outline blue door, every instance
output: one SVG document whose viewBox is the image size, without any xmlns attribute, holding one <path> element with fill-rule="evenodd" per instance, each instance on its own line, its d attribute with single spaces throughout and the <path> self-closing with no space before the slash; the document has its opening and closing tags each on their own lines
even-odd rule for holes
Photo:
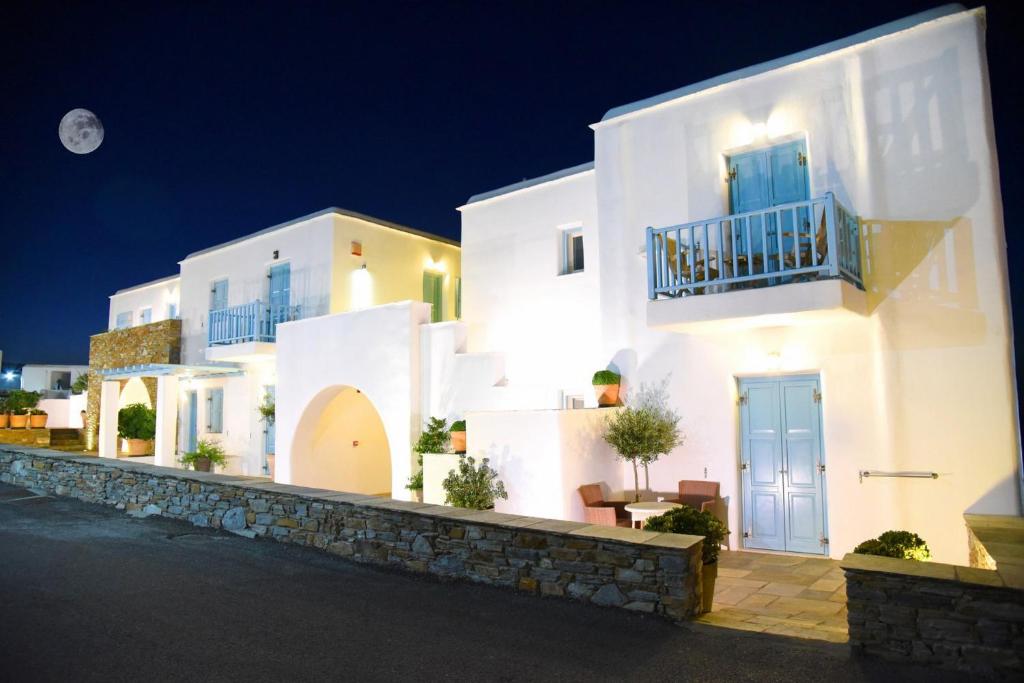
<svg viewBox="0 0 1024 683">
<path fill-rule="evenodd" d="M 818 554 L 827 554 L 824 457 L 822 443 L 819 382 L 817 377 L 740 379 L 741 456 L 741 473 L 743 508 L 743 546 L 752 548 Z"/>
<path fill-rule="evenodd" d="M 269 283 L 268 293 L 269 311 L 268 322 L 270 328 L 266 331 L 270 339 L 276 338 L 276 327 L 277 323 L 289 320 L 290 292 L 290 263 L 282 263 L 271 267 L 268 275 Z"/>
<path fill-rule="evenodd" d="M 803 141 L 794 141 L 733 156 L 727 160 L 730 171 L 730 214 L 737 214 L 760 210 L 809 199 L 806 148 Z M 736 221 L 733 227 L 737 234 L 737 247 L 740 253 L 745 253 L 748 230 L 753 254 L 760 255 L 768 270 L 778 270 L 779 256 L 780 224 L 783 250 L 788 254 L 792 249 L 796 222 L 806 222 L 806 210 L 800 209 L 795 213 L 789 210 L 753 216 Z"/>
<path fill-rule="evenodd" d="M 197 450 L 198 423 L 198 405 L 197 392 L 193 390 L 188 392 L 188 413 L 186 443 L 186 452 L 193 452 Z"/>
</svg>

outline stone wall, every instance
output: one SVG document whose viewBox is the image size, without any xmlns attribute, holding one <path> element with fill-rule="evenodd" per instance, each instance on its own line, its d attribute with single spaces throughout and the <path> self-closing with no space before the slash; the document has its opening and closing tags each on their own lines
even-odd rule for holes
<svg viewBox="0 0 1024 683">
<path fill-rule="evenodd" d="M 1021 586 L 1009 585 L 999 572 L 977 568 L 850 554 L 841 561 L 846 574 L 850 646 L 856 652 L 901 661 L 912 661 L 973 674 L 1020 677 L 1024 663 L 1024 591 Z"/>
<path fill-rule="evenodd" d="M 136 516 L 160 515 L 253 538 L 258 537 L 313 547 L 359 562 L 387 565 L 410 571 L 489 584 L 541 595 L 562 597 L 681 619 L 697 614 L 700 604 L 701 538 L 517 516 L 276 484 L 264 480 L 195 472 L 116 460 L 69 456 L 43 450 L 0 445 L 0 481 L 38 491 L 114 506 Z"/>
<path fill-rule="evenodd" d="M 41 446 L 46 446 L 50 445 L 50 430 L 44 429 L 5 428 L 0 430 L 0 444 L 17 444 Z"/>
<path fill-rule="evenodd" d="M 166 364 L 180 364 L 181 346 L 181 319 L 169 319 L 143 325 L 110 331 L 90 337 L 88 400 L 86 422 L 87 446 L 92 449 L 99 426 L 99 409 L 102 378 L 96 371 L 106 369 L 155 363 Z M 156 377 L 144 377 L 143 381 L 147 388 L 152 404 L 156 405 Z"/>
</svg>

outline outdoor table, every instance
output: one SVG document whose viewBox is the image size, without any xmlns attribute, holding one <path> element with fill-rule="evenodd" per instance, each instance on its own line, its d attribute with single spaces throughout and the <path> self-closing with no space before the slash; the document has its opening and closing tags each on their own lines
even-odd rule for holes
<svg viewBox="0 0 1024 683">
<path fill-rule="evenodd" d="M 650 517 L 660 515 L 674 508 L 681 507 L 681 504 L 668 502 L 639 502 L 631 503 L 625 506 L 625 510 L 631 513 L 633 526 L 635 527 L 639 521 L 641 529 L 646 519 Z"/>
</svg>

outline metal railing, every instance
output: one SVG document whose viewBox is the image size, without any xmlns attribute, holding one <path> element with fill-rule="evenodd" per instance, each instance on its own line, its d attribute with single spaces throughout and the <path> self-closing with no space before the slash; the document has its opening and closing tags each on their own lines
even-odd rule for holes
<svg viewBox="0 0 1024 683">
<path fill-rule="evenodd" d="M 301 319 L 301 305 L 292 305 L 268 304 L 258 300 L 244 304 L 209 312 L 208 337 L 209 345 L 227 345 L 252 341 L 263 342 L 276 342 L 276 324 Z"/>
<path fill-rule="evenodd" d="M 858 217 L 847 209 L 830 192 L 820 197 L 717 218 L 661 228 L 647 227 L 646 244 L 649 299 L 716 292 L 747 286 L 784 284 L 801 278 L 840 277 L 863 289 L 860 260 L 860 231 Z"/>
</svg>

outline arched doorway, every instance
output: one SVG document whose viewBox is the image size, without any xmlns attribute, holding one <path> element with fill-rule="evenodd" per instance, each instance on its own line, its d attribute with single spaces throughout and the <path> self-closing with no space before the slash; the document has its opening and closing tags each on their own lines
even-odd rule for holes
<svg viewBox="0 0 1024 683">
<path fill-rule="evenodd" d="M 138 377 L 133 377 L 124 382 L 121 387 L 118 400 L 118 408 L 119 410 L 133 404 L 140 403 L 149 408 L 153 407 L 149 390 L 142 378 Z M 126 456 L 129 452 L 127 440 L 118 438 L 118 451 Z M 143 456 L 142 462 L 152 462 L 152 456 Z"/>
<path fill-rule="evenodd" d="M 291 452 L 291 484 L 357 493 L 391 495 L 391 456 L 383 421 L 372 403 L 361 391 L 349 386 L 335 386 L 323 390 L 309 403 L 303 412 L 296 429 Z"/>
</svg>

